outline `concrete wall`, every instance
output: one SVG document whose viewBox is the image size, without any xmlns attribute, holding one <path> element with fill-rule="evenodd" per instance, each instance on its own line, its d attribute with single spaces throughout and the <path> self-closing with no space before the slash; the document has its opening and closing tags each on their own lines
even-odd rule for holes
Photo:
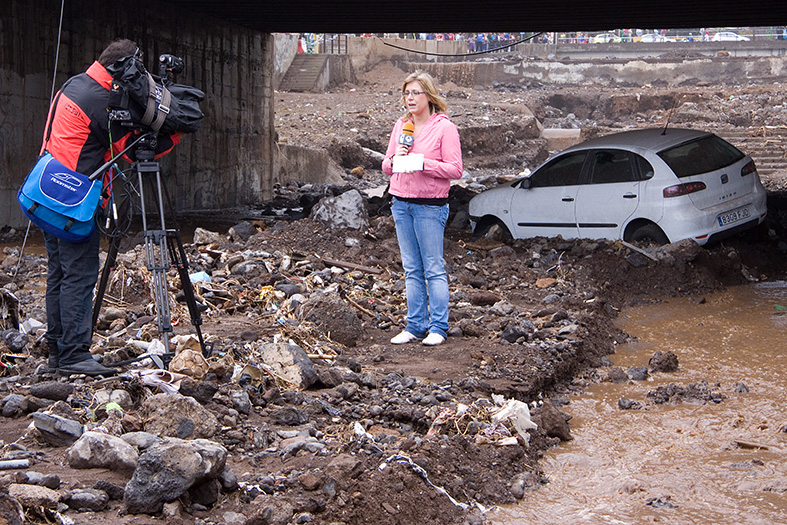
<svg viewBox="0 0 787 525">
<path fill-rule="evenodd" d="M 297 52 L 299 35 L 290 33 L 276 33 L 274 36 L 275 47 L 274 51 L 273 84 L 275 90 L 278 87 L 284 75 L 291 64 Z"/>
<path fill-rule="evenodd" d="M 530 59 L 501 62 L 432 63 L 412 62 L 405 63 L 406 70 L 420 68 L 428 71 L 442 82 L 450 81 L 461 86 L 475 87 L 491 85 L 496 82 L 527 85 L 536 84 L 559 85 L 581 85 L 588 82 L 596 86 L 622 87 L 700 85 L 735 85 L 763 79 L 778 81 L 787 79 L 787 60 L 779 57 L 750 57 L 711 56 L 703 58 L 626 59 L 579 61 L 554 59 L 550 60 Z"/>
<path fill-rule="evenodd" d="M 461 60 L 459 58 L 424 54 L 431 53 L 444 55 L 461 54 L 467 53 L 467 41 L 446 41 L 403 39 L 388 39 L 361 37 L 349 37 L 348 50 L 353 68 L 356 73 L 362 73 L 370 70 L 376 65 L 385 61 L 396 61 L 419 60 L 429 62 Z"/>
<path fill-rule="evenodd" d="M 156 73 L 155 57 L 162 53 L 172 53 L 183 58 L 186 70 L 175 80 L 202 89 L 207 95 L 201 106 L 206 116 L 199 131 L 184 137 L 182 144 L 162 160 L 162 169 L 176 209 L 182 211 L 232 207 L 259 202 L 272 196 L 273 170 L 273 93 L 274 45 L 272 35 L 259 33 L 174 9 L 167 4 L 149 0 L 111 5 L 98 0 L 66 2 L 55 86 L 59 87 L 68 77 L 86 69 L 112 39 L 123 37 L 134 39 L 144 52 L 145 65 Z M 0 12 L 0 216 L 0 225 L 21 226 L 26 223 L 15 199 L 16 191 L 38 155 L 51 91 L 58 37 L 59 5 L 45 0 L 10 0 Z"/>
</svg>

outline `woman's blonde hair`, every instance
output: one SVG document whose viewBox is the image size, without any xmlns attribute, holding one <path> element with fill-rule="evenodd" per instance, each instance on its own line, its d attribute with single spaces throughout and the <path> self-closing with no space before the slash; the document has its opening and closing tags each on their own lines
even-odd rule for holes
<svg viewBox="0 0 787 525">
<path fill-rule="evenodd" d="M 406 102 L 404 94 L 407 84 L 416 81 L 420 84 L 429 101 L 430 114 L 437 113 L 445 113 L 447 109 L 447 104 L 445 99 L 439 94 L 434 80 L 431 75 L 421 70 L 417 70 L 410 74 L 404 79 L 401 90 L 403 99 Z M 408 110 L 402 120 L 412 119 L 412 114 Z"/>
</svg>

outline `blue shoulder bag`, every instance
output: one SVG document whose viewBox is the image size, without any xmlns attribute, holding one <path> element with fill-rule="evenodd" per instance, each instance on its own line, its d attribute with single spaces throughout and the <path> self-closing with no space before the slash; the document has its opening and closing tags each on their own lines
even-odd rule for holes
<svg viewBox="0 0 787 525">
<path fill-rule="evenodd" d="M 88 241 L 92 237 L 96 223 L 95 218 L 101 197 L 103 180 L 93 179 L 69 169 L 47 152 L 38 160 L 16 195 L 24 214 L 43 231 L 70 243 L 80 243 Z M 47 143 L 51 132 L 57 101 L 65 86 L 64 85 L 54 103 L 47 136 Z"/>
</svg>

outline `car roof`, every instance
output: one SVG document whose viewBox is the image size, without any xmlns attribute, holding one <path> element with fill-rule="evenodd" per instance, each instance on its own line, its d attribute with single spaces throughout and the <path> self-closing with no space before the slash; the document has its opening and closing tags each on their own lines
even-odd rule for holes
<svg viewBox="0 0 787 525">
<path fill-rule="evenodd" d="M 653 128 L 620 132 L 590 139 L 566 149 L 565 152 L 599 148 L 615 148 L 631 150 L 659 152 L 670 147 L 711 134 L 709 132 L 679 128 Z"/>
</svg>

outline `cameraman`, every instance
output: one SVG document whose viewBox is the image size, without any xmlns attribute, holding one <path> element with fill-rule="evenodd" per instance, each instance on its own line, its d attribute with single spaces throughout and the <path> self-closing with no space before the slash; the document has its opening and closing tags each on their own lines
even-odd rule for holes
<svg viewBox="0 0 787 525">
<path fill-rule="evenodd" d="M 70 78 L 62 87 L 49 110 L 41 153 L 47 152 L 67 167 L 86 175 L 93 173 L 116 153 L 124 149 L 133 132 L 119 122 L 109 121 L 107 109 L 112 77 L 105 67 L 124 57 L 142 58 L 137 45 L 128 39 L 120 39 L 111 43 L 85 72 Z M 45 342 L 48 349 L 50 372 L 62 374 L 111 375 L 117 370 L 103 366 L 93 359 L 90 349 L 92 342 L 92 308 L 93 292 L 98 278 L 100 233 L 97 228 L 91 239 L 84 243 L 76 244 L 67 242 L 45 233 L 45 245 L 48 256 L 48 266 L 46 296 L 47 328 Z M 167 153 L 180 141 L 177 135 L 158 137 L 157 157 Z M 105 174 L 105 189 L 108 181 Z"/>
</svg>

